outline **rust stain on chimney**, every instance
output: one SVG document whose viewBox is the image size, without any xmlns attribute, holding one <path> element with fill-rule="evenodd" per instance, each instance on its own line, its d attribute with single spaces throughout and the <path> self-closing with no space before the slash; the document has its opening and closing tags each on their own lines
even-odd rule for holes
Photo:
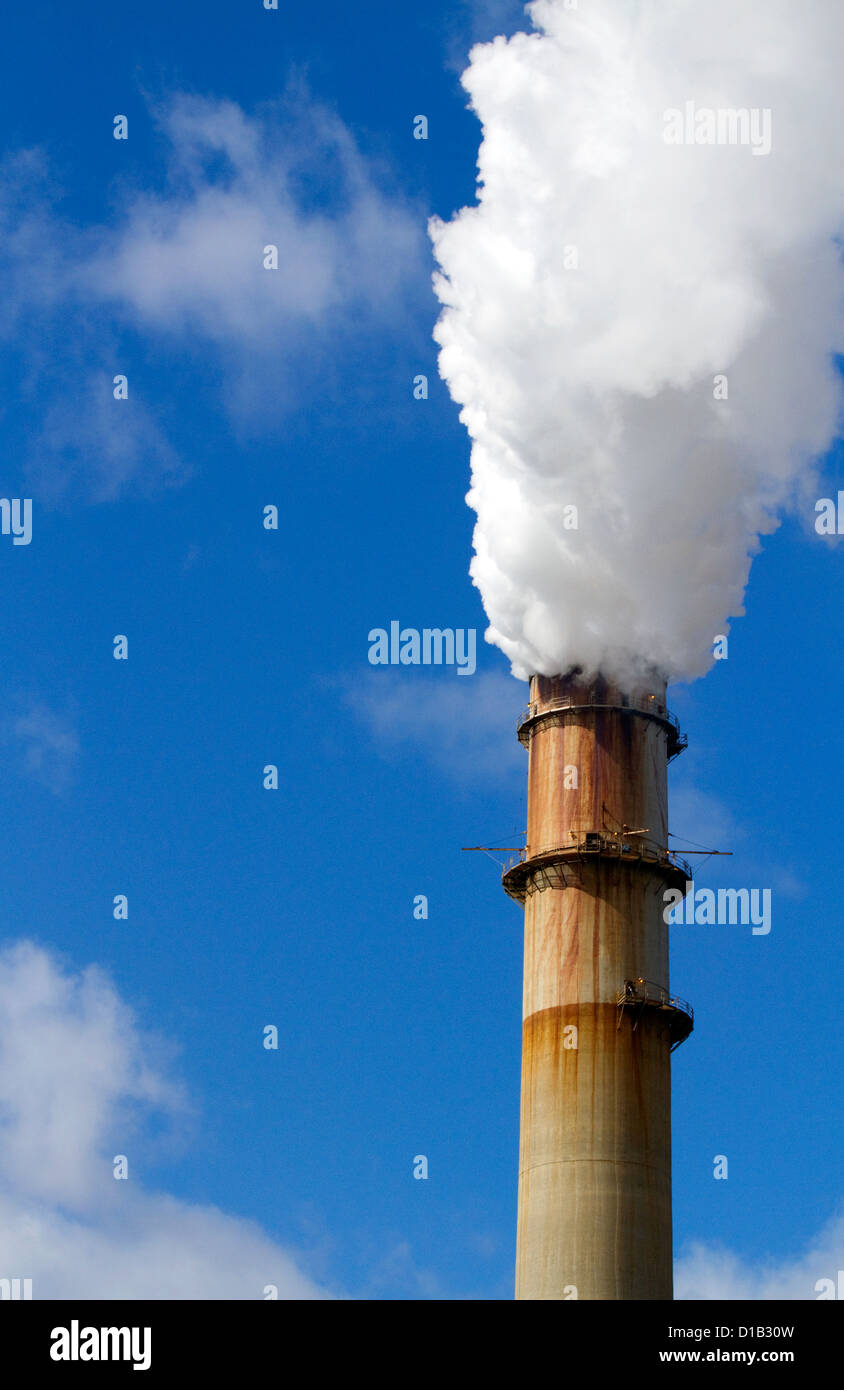
<svg viewBox="0 0 844 1390">
<path fill-rule="evenodd" d="M 516 1297 L 522 1299 L 672 1299 L 670 1143 L 670 1052 L 691 1030 L 691 1009 L 669 993 L 668 928 L 663 918 L 663 889 L 685 886 L 688 870 L 667 850 L 667 762 L 686 745 L 665 705 L 665 685 L 625 693 L 602 678 L 587 683 L 574 674 L 564 677 L 534 677 L 519 737 L 529 751 L 527 848 L 524 857 L 504 873 L 504 887 L 525 909 L 524 1006 Z"/>
</svg>

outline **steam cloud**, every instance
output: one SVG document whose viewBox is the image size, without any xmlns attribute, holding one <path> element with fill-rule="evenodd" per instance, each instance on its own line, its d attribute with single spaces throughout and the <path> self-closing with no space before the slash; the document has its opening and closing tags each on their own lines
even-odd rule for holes
<svg viewBox="0 0 844 1390">
<path fill-rule="evenodd" d="M 579 0 L 537 0 L 526 8 L 536 31 L 474 47 L 462 81 L 482 125 L 478 204 L 429 225 L 440 270 L 433 279 L 443 309 L 436 330 L 441 370 L 472 439 L 472 485 L 467 500 L 477 513 L 471 573 L 491 623 L 486 637 L 508 654 L 515 675 L 554 674 L 576 664 L 630 681 L 654 665 L 670 679 L 693 680 L 710 668 L 713 640 L 740 614 L 752 556 L 836 435 L 841 383 L 833 355 L 842 347 L 841 259 L 844 145 L 840 75 L 844 12 L 839 0 L 709 0 Z M 670 143 L 669 110 L 687 113 L 687 102 L 700 111 L 755 113 L 755 143 L 706 143 L 706 125 L 698 125 L 700 144 Z M 715 398 L 718 375 L 727 376 L 728 399 Z M 766 110 L 770 120 L 770 153 L 761 142 Z"/>
</svg>

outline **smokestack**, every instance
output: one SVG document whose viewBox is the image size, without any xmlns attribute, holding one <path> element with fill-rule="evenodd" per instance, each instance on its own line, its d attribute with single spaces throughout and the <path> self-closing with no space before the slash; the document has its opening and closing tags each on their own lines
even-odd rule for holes
<svg viewBox="0 0 844 1390">
<path fill-rule="evenodd" d="M 525 858 L 504 872 L 505 891 L 524 906 L 524 998 L 516 1299 L 669 1300 L 673 1297 L 670 1147 L 670 1053 L 692 1029 L 692 1008 L 669 993 L 668 928 L 663 915 L 665 888 L 685 888 L 690 872 L 667 848 L 667 762 L 686 746 L 675 720 L 666 708 L 664 680 L 627 693 L 603 678 L 586 679 L 576 670 L 563 677 L 534 676 L 518 737 L 529 753 L 528 825 Z"/>
<path fill-rule="evenodd" d="M 472 441 L 470 505 L 477 514 L 471 572 L 490 622 L 485 637 L 505 653 L 517 678 L 532 677 L 530 711 L 519 732 L 530 753 L 527 858 L 505 874 L 505 888 L 525 907 L 525 985 L 517 1297 L 536 1299 L 667 1299 L 672 1296 L 670 1184 L 670 1051 L 691 1028 L 691 1011 L 670 997 L 663 892 L 688 876 L 667 852 L 666 765 L 683 743 L 665 708 L 665 681 L 694 681 L 709 669 L 742 606 L 752 558 L 783 509 L 812 492 L 815 464 L 837 437 L 842 405 L 841 235 L 844 201 L 833 151 L 844 148 L 836 102 L 844 7 L 828 0 L 797 8 L 787 0 L 766 0 L 764 35 L 750 43 L 754 7 L 722 0 L 701 7 L 664 0 L 532 0 L 526 9 L 534 32 L 475 46 L 461 80 L 481 125 L 476 202 L 429 224 L 437 269 L 439 368 Z"/>
</svg>

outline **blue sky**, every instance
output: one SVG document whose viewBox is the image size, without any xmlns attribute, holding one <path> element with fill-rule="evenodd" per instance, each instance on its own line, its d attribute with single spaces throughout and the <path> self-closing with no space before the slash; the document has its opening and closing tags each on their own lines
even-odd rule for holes
<svg viewBox="0 0 844 1390">
<path fill-rule="evenodd" d="M 83 1098 L 115 1066 L 100 1112 L 78 1142 L 79 1185 L 65 1192 L 36 1107 L 16 1153 L 44 1156 L 40 1188 L 17 1160 L 2 1165 L 2 1211 L 45 1211 L 111 1239 L 117 1200 L 161 1224 L 219 1208 L 233 1223 L 207 1257 L 234 1270 L 224 1296 L 259 1297 L 279 1261 L 281 1287 L 369 1298 L 512 1297 L 520 1065 L 521 921 L 493 862 L 460 846 L 509 843 L 524 828 L 526 760 L 514 733 L 526 693 L 500 652 L 479 640 L 477 673 L 369 666 L 367 632 L 397 619 L 408 626 L 486 627 L 469 569 L 468 439 L 437 372 L 426 219 L 472 202 L 478 134 L 457 77 L 470 42 L 513 27 L 519 6 L 323 6 L 317 11 L 149 1 L 72 13 L 56 4 L 8 15 L 1 97 L 3 496 L 33 498 L 33 543 L 0 542 L 4 589 L 0 872 L 5 946 L 27 939 L 47 955 L 5 956 L 9 1006 L 44 1066 L 62 1052 Z M 690 745 L 671 770 L 673 833 L 734 854 L 702 868 L 697 884 L 772 888 L 773 931 L 695 926 L 672 928 L 672 986 L 695 1004 L 697 1029 L 673 1062 L 675 1247 L 681 1267 L 717 1291 L 766 1289 L 772 1272 L 798 1298 L 841 1264 L 840 997 L 844 738 L 836 709 L 842 662 L 836 619 L 844 593 L 841 545 L 813 533 L 812 501 L 763 544 L 724 663 L 672 696 Z M 218 1289 L 194 1269 L 174 1291 L 164 1262 L 138 1244 L 128 1274 L 111 1240 L 117 1286 L 189 1297 Z M 95 963 L 98 997 L 123 1001 L 100 1032 L 79 992 L 79 973 Z M 42 1289 L 63 1294 L 86 1275 L 45 1257 Z M 281 287 L 268 292 L 259 255 L 265 241 L 281 244 Z M 237 259 L 255 230 L 256 271 L 239 273 Z M 130 1183 L 114 1184 L 111 1157 L 129 1155 Z M 836 454 L 823 467 L 830 496 L 843 476 Z M 112 400 L 115 373 L 129 376 L 129 401 Z M 712 1180 L 714 1155 L 729 1156 L 729 1181 Z M 129 661 L 112 659 L 114 634 L 128 635 Z M 412 140 L 415 114 L 429 116 L 429 140 Z M 114 114 L 128 115 L 129 140 L 112 139 Z M 262 529 L 265 505 L 279 506 L 279 531 Z M 413 400 L 415 374 L 430 377 L 429 399 Z M 117 893 L 129 895 L 129 920 L 112 919 Z M 279 791 L 262 788 L 267 763 L 279 766 Z M 415 1154 L 429 1158 L 429 1180 L 412 1179 Z M 428 895 L 429 919 L 413 919 L 414 895 Z M 262 1049 L 265 1025 L 278 1026 L 278 1051 Z M 29 1258 L 19 1238 L 3 1262 Z"/>
</svg>

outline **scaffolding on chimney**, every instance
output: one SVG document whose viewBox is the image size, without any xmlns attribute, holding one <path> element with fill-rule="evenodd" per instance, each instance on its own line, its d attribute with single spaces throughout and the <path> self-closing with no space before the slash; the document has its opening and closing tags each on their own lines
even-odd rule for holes
<svg viewBox="0 0 844 1390">
<path fill-rule="evenodd" d="M 618 1016 L 617 1027 L 619 1029 L 626 1010 L 630 1011 L 633 1031 L 637 1029 L 643 1013 L 646 1009 L 655 1011 L 664 1016 L 670 1024 L 672 1053 L 690 1035 L 694 1026 L 694 1012 L 690 1003 L 676 995 L 672 995 L 663 987 L 640 978 L 625 981 L 624 987 L 617 995 Z"/>
</svg>

